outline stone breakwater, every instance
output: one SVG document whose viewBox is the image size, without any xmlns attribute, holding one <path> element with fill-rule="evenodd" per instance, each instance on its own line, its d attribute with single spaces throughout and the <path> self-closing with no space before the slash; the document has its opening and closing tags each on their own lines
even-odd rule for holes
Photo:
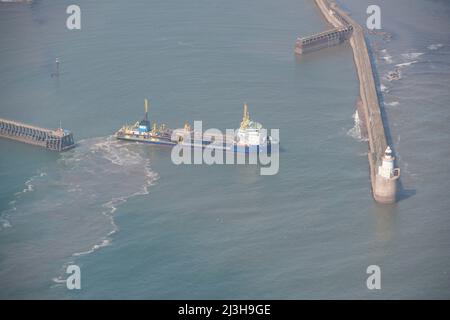
<svg viewBox="0 0 450 320">
<path fill-rule="evenodd" d="M 389 177 L 383 177 L 378 174 L 378 169 L 385 154 L 387 144 L 381 112 L 379 100 L 376 88 L 374 73 L 365 37 L 363 28 L 345 12 L 339 8 L 334 1 L 320 0 L 315 0 L 316 5 L 329 23 L 338 30 L 352 26 L 352 34 L 349 39 L 353 52 L 354 60 L 359 80 L 360 90 L 360 104 L 358 110 L 363 112 L 360 119 L 364 119 L 368 142 L 368 156 L 372 190 L 375 200 L 382 203 L 392 203 L 396 201 L 396 181 L 399 176 L 399 170 Z"/>
</svg>

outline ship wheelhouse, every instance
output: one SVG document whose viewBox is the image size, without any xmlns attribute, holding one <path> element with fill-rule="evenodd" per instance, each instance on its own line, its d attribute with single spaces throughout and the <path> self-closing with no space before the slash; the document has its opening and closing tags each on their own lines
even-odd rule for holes
<svg viewBox="0 0 450 320">
<path fill-rule="evenodd" d="M 252 121 L 249 114 L 247 104 L 244 104 L 243 118 L 240 127 L 237 132 L 235 138 L 237 144 L 241 145 L 254 146 L 258 146 L 268 142 L 267 136 L 262 136 L 261 130 L 263 128 L 261 124 L 255 121 Z"/>
</svg>

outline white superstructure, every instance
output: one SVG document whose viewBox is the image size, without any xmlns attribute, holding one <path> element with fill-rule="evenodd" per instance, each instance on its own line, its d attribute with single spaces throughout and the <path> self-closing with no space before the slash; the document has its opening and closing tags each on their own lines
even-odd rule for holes
<svg viewBox="0 0 450 320">
<path fill-rule="evenodd" d="M 258 146 L 263 144 L 267 142 L 267 133 L 264 129 L 265 135 L 261 132 L 262 126 L 260 123 L 251 120 L 249 114 L 247 104 L 244 104 L 244 108 L 243 117 L 240 127 L 237 132 L 235 139 L 236 139 L 236 144 L 240 145 L 251 146 Z"/>
</svg>

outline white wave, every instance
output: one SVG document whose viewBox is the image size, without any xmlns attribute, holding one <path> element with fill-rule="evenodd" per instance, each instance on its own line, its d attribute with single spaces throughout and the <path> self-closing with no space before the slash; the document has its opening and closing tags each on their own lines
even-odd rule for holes
<svg viewBox="0 0 450 320">
<path fill-rule="evenodd" d="M 417 52 L 414 52 L 410 53 L 405 53 L 400 55 L 405 59 L 412 60 L 413 60 L 418 58 L 424 54 L 424 53 Z"/>
<path fill-rule="evenodd" d="M 385 105 L 388 106 L 395 107 L 393 106 L 398 106 L 400 103 L 397 101 L 393 101 L 391 102 L 386 102 Z"/>
<path fill-rule="evenodd" d="M 128 199 L 136 196 L 149 194 L 148 188 L 158 179 L 158 175 L 149 169 L 149 167 L 146 167 L 146 177 L 148 178 L 146 182 L 143 186 L 141 190 L 129 195 L 124 197 L 114 198 L 112 200 L 102 204 L 102 207 L 108 209 L 108 211 L 103 211 L 102 214 L 109 218 L 110 222 L 112 226 L 112 230 L 98 243 L 94 245 L 91 249 L 87 250 L 88 251 L 74 253 L 73 256 L 79 256 L 89 254 L 94 252 L 111 244 L 111 240 L 110 237 L 117 232 L 119 228 L 115 222 L 114 218 L 114 214 L 120 205 L 126 203 Z"/>
<path fill-rule="evenodd" d="M 90 249 L 86 251 L 81 252 L 77 252 L 72 255 L 75 256 L 75 257 L 90 254 L 98 250 L 111 244 L 111 240 L 109 239 L 103 239 L 100 243 L 96 244 Z"/>
<path fill-rule="evenodd" d="M 18 197 L 23 194 L 29 192 L 33 192 L 34 190 L 34 185 L 32 184 L 36 177 L 41 177 L 41 175 L 36 175 L 38 176 L 34 176 L 29 179 L 24 183 L 25 187 L 23 190 L 14 194 L 17 198 Z"/>
<path fill-rule="evenodd" d="M 126 166 L 134 165 L 142 163 L 142 158 L 138 157 L 136 152 L 131 152 L 129 149 L 125 148 L 126 144 L 121 144 L 116 140 L 111 137 L 107 137 L 106 141 L 102 141 L 94 144 L 91 148 L 91 152 L 97 152 L 101 153 L 101 156 L 116 165 L 123 166 L 128 165 Z"/>
<path fill-rule="evenodd" d="M 15 202 L 16 201 L 11 201 L 10 204 L 12 207 L 8 209 L 3 211 L 0 216 L 0 230 L 2 229 L 11 228 L 12 226 L 10 221 L 9 220 L 12 214 L 17 211 L 17 208 L 14 206 Z"/>
<path fill-rule="evenodd" d="M 388 93 L 389 91 L 388 86 L 387 88 L 384 84 L 380 84 L 380 89 L 382 93 Z"/>
<path fill-rule="evenodd" d="M 0 218 L 0 224 L 1 228 L 0 229 L 12 228 L 11 227 L 11 223 L 5 218 Z"/>
<path fill-rule="evenodd" d="M 60 154 L 56 163 L 49 168 L 48 172 L 40 172 L 26 181 L 24 189 L 13 197 L 9 204 L 10 208 L 0 214 L 0 229 L 5 230 L 15 223 L 7 217 L 14 215 L 16 210 L 21 214 L 16 214 L 20 223 L 29 221 L 28 216 L 32 216 L 39 221 L 46 221 L 50 219 L 57 219 L 56 223 L 59 227 L 52 231 L 52 239 L 43 238 L 35 247 L 39 248 L 51 247 L 57 238 L 59 248 L 55 256 L 64 261 L 72 260 L 70 264 L 74 264 L 79 257 L 91 254 L 112 244 L 114 234 L 120 229 L 115 221 L 115 217 L 125 202 L 131 198 L 149 193 L 151 185 L 157 180 L 158 176 L 150 167 L 150 162 L 143 148 L 134 144 L 122 143 L 110 137 L 87 139 L 79 142 L 77 148 Z M 52 279 L 52 287 L 64 285 L 67 277 L 65 264 Z M 18 245 L 17 256 L 27 253 L 29 249 Z M 30 199 L 31 191 L 35 195 Z"/>
<path fill-rule="evenodd" d="M 28 179 L 25 183 L 26 188 L 24 189 L 23 189 L 22 193 L 33 192 L 34 190 L 35 192 L 33 183 L 36 179 L 46 177 L 47 173 L 42 171 L 43 172 L 40 172 Z"/>
<path fill-rule="evenodd" d="M 396 64 L 395 66 L 400 68 L 403 67 L 409 66 L 413 64 L 418 63 L 418 61 L 417 60 L 413 61 L 404 63 Z"/>
<path fill-rule="evenodd" d="M 102 207 L 108 209 L 107 211 L 103 211 L 102 214 L 106 216 L 109 220 L 112 227 L 112 230 L 102 239 L 96 244 L 92 246 L 89 250 L 85 251 L 79 252 L 74 253 L 73 256 L 80 256 L 89 254 L 94 252 L 99 249 L 103 248 L 111 244 L 111 239 L 109 238 L 119 230 L 119 229 L 114 219 L 113 215 L 116 211 L 118 206 L 126 202 L 127 201 L 127 197 L 122 198 L 116 198 L 103 204 L 102 203 Z"/>
<path fill-rule="evenodd" d="M 384 55 L 386 56 L 382 56 L 381 59 L 382 59 L 388 64 L 392 64 L 393 62 L 393 57 L 390 55 Z"/>
<path fill-rule="evenodd" d="M 25 187 L 22 191 L 14 193 L 14 200 L 11 200 L 9 203 L 10 208 L 0 212 L 0 229 L 9 228 L 13 226 L 9 220 L 11 214 L 18 210 L 15 205 L 20 198 L 26 194 L 35 191 L 33 183 L 36 179 L 41 178 L 46 176 L 46 172 L 39 172 L 33 176 L 28 179 L 24 182 Z"/>
<path fill-rule="evenodd" d="M 360 141 L 366 141 L 368 140 L 362 137 L 361 126 L 362 125 L 361 121 L 359 117 L 358 111 L 356 110 L 352 117 L 353 117 L 354 121 L 354 127 L 347 131 L 347 135 L 348 135 Z"/>
<path fill-rule="evenodd" d="M 26 186 L 28 186 L 24 189 L 23 189 L 22 193 L 30 192 L 34 191 L 34 187 L 31 183 L 31 181 L 27 181 Z"/>
<path fill-rule="evenodd" d="M 52 288 L 59 287 L 66 284 L 67 280 L 68 279 L 64 279 L 62 276 L 58 276 L 58 277 L 51 278 L 54 283 L 55 284 L 50 287 Z M 61 273 L 64 273 L 64 275 L 66 271 L 68 266 L 74 264 L 74 261 L 72 260 L 68 260 L 61 268 Z"/>
<path fill-rule="evenodd" d="M 41 172 L 26 181 L 26 190 L 33 189 L 34 197 L 29 199 L 29 191 L 22 191 L 15 195 L 14 202 L 10 203 L 11 209 L 1 216 L 0 225 L 8 226 L 8 215 L 12 215 L 14 209 L 21 213 L 19 221 L 28 221 L 27 216 L 32 216 L 41 221 L 48 219 L 60 219 L 60 228 L 54 231 L 53 238 L 58 239 L 61 250 L 57 253 L 61 259 L 68 259 L 76 260 L 79 256 L 92 253 L 113 243 L 113 236 L 119 229 L 115 221 L 115 217 L 123 204 L 131 198 L 150 193 L 150 187 L 158 178 L 158 174 L 152 171 L 150 162 L 143 146 L 119 141 L 111 137 L 86 139 L 78 142 L 78 147 L 58 155 L 58 160 L 46 172 Z M 45 238 L 38 246 L 50 246 L 55 241 Z M 62 283 L 65 275 L 61 268 L 60 276 L 53 279 L 55 283 Z"/>
<path fill-rule="evenodd" d="M 66 283 L 66 279 L 57 278 L 53 278 L 52 280 L 53 282 L 63 284 L 61 283 Z"/>
<path fill-rule="evenodd" d="M 437 50 L 443 47 L 443 44 L 439 43 L 440 44 L 432 44 L 427 47 L 430 50 Z"/>
</svg>

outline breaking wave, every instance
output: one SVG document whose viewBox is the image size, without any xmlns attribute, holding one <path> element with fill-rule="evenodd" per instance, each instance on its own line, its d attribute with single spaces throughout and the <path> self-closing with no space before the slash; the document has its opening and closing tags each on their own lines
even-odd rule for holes
<svg viewBox="0 0 450 320">
<path fill-rule="evenodd" d="M 418 63 L 418 61 L 417 60 L 413 61 L 404 63 L 396 64 L 395 66 L 400 68 L 403 67 L 409 66 L 413 64 Z"/>
<path fill-rule="evenodd" d="M 380 58 L 382 59 L 388 64 L 392 64 L 393 62 L 393 57 L 390 55 L 385 55 Z"/>
<path fill-rule="evenodd" d="M 5 210 L 0 213 L 0 230 L 12 227 L 10 220 L 10 216 L 14 214 L 17 210 L 16 203 L 28 193 L 35 191 L 34 181 L 47 175 L 46 172 L 40 171 L 36 174 L 25 181 L 23 190 L 15 193 L 14 196 L 14 200 L 9 202 L 9 208 Z"/>
<path fill-rule="evenodd" d="M 12 227 L 11 226 L 11 224 L 9 220 L 8 219 L 10 214 L 14 212 L 16 209 L 14 206 L 13 209 L 9 209 L 4 211 L 0 217 L 0 230 L 8 228 Z"/>
<path fill-rule="evenodd" d="M 347 135 L 351 136 L 353 138 L 358 140 L 359 141 L 367 141 L 367 139 L 363 137 L 361 129 L 361 126 L 362 124 L 357 110 L 356 110 L 352 117 L 353 117 L 354 121 L 354 127 L 347 131 Z"/>
<path fill-rule="evenodd" d="M 398 106 L 400 103 L 397 101 L 393 101 L 391 102 L 386 102 L 385 105 L 388 106 L 395 107 L 393 106 Z"/>
<path fill-rule="evenodd" d="M 430 50 L 437 50 L 443 47 L 443 44 L 439 43 L 440 44 L 432 44 L 427 47 Z"/>
<path fill-rule="evenodd" d="M 393 59 L 392 55 L 390 55 L 387 51 L 387 49 L 383 49 L 379 51 L 380 54 L 378 55 L 380 59 L 384 60 L 386 64 L 391 64 L 393 63 Z"/>
<path fill-rule="evenodd" d="M 418 58 L 424 54 L 424 53 L 417 52 L 414 52 L 410 53 L 405 53 L 400 55 L 405 59 L 412 60 L 413 60 Z"/>
</svg>

